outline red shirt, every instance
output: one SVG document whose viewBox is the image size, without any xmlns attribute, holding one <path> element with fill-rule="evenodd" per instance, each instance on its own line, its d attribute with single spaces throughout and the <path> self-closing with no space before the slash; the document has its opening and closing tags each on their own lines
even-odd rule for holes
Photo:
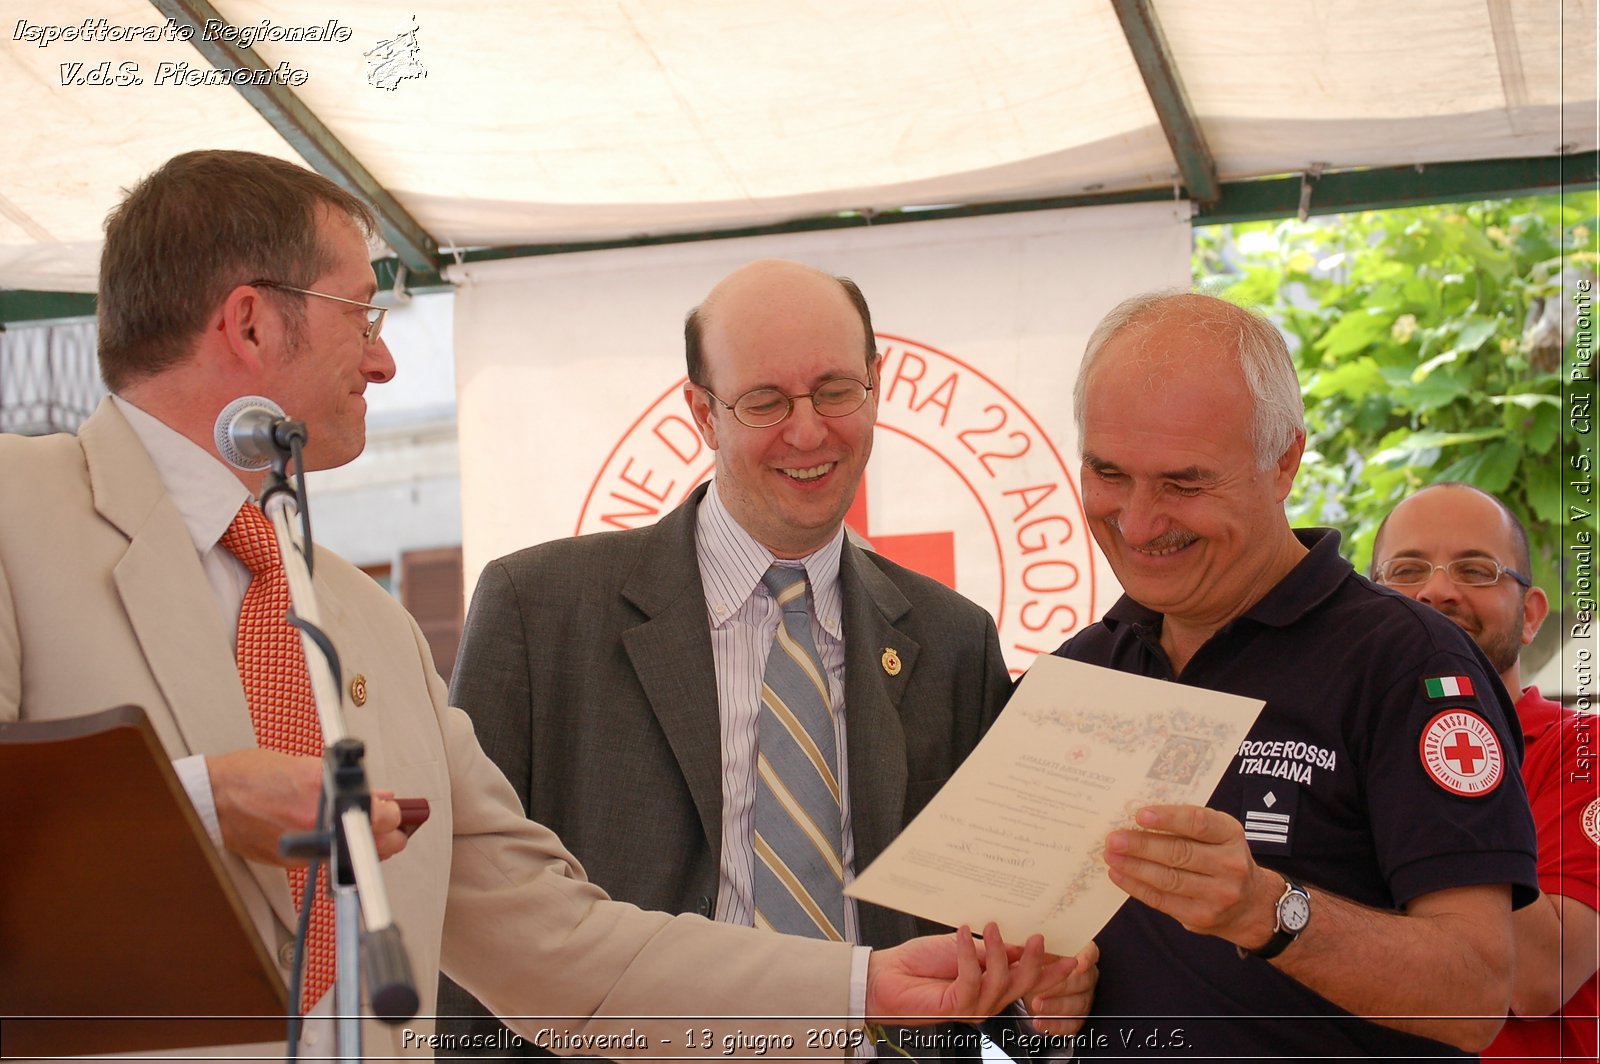
<svg viewBox="0 0 1600 1064">
<path fill-rule="evenodd" d="M 1536 825 L 1538 844 L 1538 878 L 1543 893 L 1565 896 L 1600 911 L 1600 787 L 1597 783 L 1595 753 L 1600 744 L 1600 715 L 1575 712 L 1542 697 L 1536 687 L 1528 687 L 1516 705 L 1527 748 L 1521 770 Z M 1498 1037 L 1481 1055 L 1486 1058 L 1596 1059 L 1600 1010 L 1600 977 L 1592 975 L 1556 1016 L 1528 1019 L 1510 1017 Z"/>
</svg>

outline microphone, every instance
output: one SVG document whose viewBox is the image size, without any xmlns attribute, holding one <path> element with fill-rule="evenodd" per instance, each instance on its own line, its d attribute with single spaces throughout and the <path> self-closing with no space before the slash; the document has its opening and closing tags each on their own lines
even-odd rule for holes
<svg viewBox="0 0 1600 1064">
<path fill-rule="evenodd" d="M 299 434 L 304 441 L 304 428 L 300 423 L 288 419 L 280 406 L 270 399 L 260 396 L 243 396 L 229 403 L 218 415 L 214 430 L 214 442 L 223 459 L 240 470 L 253 472 L 267 469 L 275 457 L 288 451 L 291 438 Z"/>
</svg>

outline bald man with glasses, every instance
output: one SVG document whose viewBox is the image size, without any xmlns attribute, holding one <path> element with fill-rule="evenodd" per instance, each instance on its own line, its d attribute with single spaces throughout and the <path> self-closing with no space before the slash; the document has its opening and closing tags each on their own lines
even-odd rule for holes
<svg viewBox="0 0 1600 1064">
<path fill-rule="evenodd" d="M 1496 497 L 1464 484 L 1447 483 L 1423 489 L 1397 505 L 1374 537 L 1373 580 L 1442 612 L 1474 638 L 1513 699 L 1526 746 L 1521 768 L 1537 831 L 1540 898 L 1512 915 L 1516 950 L 1510 1016 L 1483 1058 L 1596 1058 L 1600 982 L 1597 978 L 1600 881 L 1600 792 L 1588 753 L 1595 747 L 1593 720 L 1542 696 L 1537 686 L 1522 687 L 1520 649 L 1533 640 L 1550 610 L 1546 593 L 1531 583 L 1529 538 L 1520 520 Z"/>
<path fill-rule="evenodd" d="M 748 264 L 724 279 L 686 319 L 687 406 L 715 458 L 715 478 L 654 526 L 542 544 L 489 564 L 476 587 L 451 692 L 533 816 L 558 831 L 592 878 L 616 897 L 649 908 L 884 947 L 903 941 L 927 926 L 907 915 L 841 897 L 842 886 L 872 861 L 934 794 L 983 735 L 1009 694 L 1010 682 L 992 617 L 955 591 L 850 542 L 843 523 L 872 451 L 880 363 L 867 304 L 855 284 L 797 263 L 771 260 Z M 783 852 L 787 828 L 767 817 L 778 794 L 805 824 L 817 878 Z M 811 806 L 804 780 L 792 784 L 780 748 L 802 747 L 820 805 Z M 811 681 L 792 696 L 769 670 L 776 659 Z M 788 733 L 775 733 L 768 701 L 786 702 Z M 922 1057 L 953 1049 L 959 1038 L 910 1047 Z M 471 1009 L 461 995 L 446 994 L 440 1012 Z M 484 1019 L 454 1029 L 487 1030 Z M 819 726 L 805 726 L 809 704 Z"/>
</svg>

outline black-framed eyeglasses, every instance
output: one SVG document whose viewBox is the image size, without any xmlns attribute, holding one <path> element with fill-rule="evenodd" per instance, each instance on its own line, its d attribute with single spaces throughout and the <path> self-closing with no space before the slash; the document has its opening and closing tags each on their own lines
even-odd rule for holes
<svg viewBox="0 0 1600 1064">
<path fill-rule="evenodd" d="M 731 404 L 721 399 L 703 385 L 698 385 L 716 402 L 733 412 L 735 418 L 748 427 L 763 428 L 780 424 L 791 415 L 796 400 L 809 398 L 816 413 L 824 417 L 837 418 L 852 414 L 861 408 L 874 386 L 855 378 L 839 377 L 825 381 L 810 393 L 789 395 L 776 388 L 757 388 L 742 394 Z"/>
<path fill-rule="evenodd" d="M 1530 580 L 1522 574 L 1487 557 L 1470 557 L 1457 559 L 1443 565 L 1435 565 L 1422 559 L 1405 557 L 1389 559 L 1376 569 L 1377 582 L 1386 586 L 1405 587 L 1421 585 L 1430 580 L 1435 572 L 1442 569 L 1453 583 L 1463 586 L 1482 587 L 1496 585 L 1504 573 L 1525 589 L 1532 587 Z"/>
<path fill-rule="evenodd" d="M 364 308 L 367 313 L 364 334 L 365 342 L 370 345 L 378 340 L 388 308 L 373 304 L 297 287 L 270 280 L 263 279 L 249 282 L 247 286 L 273 288 L 318 297 Z"/>
</svg>

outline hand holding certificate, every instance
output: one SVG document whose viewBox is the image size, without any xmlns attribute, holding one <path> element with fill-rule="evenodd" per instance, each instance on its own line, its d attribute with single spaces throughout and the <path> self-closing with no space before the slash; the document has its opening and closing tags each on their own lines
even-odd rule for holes
<svg viewBox="0 0 1600 1064">
<path fill-rule="evenodd" d="M 1067 955 L 1085 946 L 1127 897 L 1107 877 L 1103 851 L 1108 833 L 1131 824 L 1136 811 L 1148 805 L 1205 804 L 1261 708 L 1261 702 L 1046 656 L 1037 660 L 988 734 L 932 801 L 874 863 L 846 889 L 849 895 L 953 926 L 997 923 L 1006 940 L 1019 941 L 1041 931 L 1048 951 Z"/>
</svg>

